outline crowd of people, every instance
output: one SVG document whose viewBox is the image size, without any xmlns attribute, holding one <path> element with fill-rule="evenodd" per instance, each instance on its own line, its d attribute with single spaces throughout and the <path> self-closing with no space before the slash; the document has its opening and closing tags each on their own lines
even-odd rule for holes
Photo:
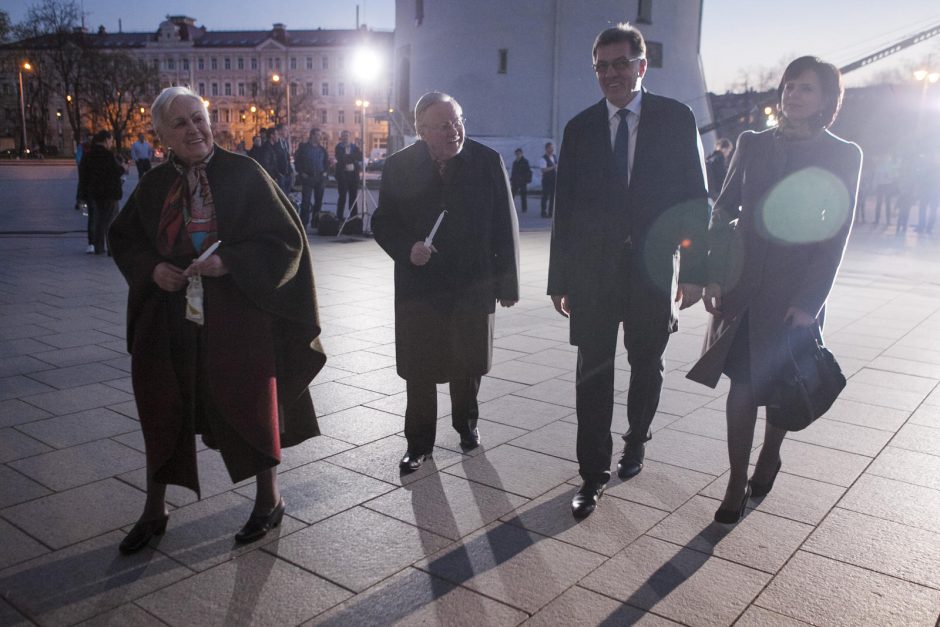
<svg viewBox="0 0 940 627">
<path fill-rule="evenodd" d="M 918 234 L 932 235 L 935 227 L 940 200 L 940 153 L 935 150 L 931 153 L 912 152 L 902 159 L 892 155 L 879 155 L 869 160 L 864 168 L 860 186 L 856 223 L 890 227 L 894 217 L 895 235 L 905 235 L 910 227 Z M 911 212 L 917 208 L 917 224 L 911 224 Z M 872 208 L 871 221 L 867 211 Z"/>
<path fill-rule="evenodd" d="M 665 349 L 684 309 L 702 301 L 711 318 L 702 355 L 687 377 L 713 388 L 723 373 L 732 381 L 726 407 L 730 474 L 714 521 L 732 525 L 743 517 L 749 499 L 768 494 L 782 465 L 779 448 L 787 432 L 767 422 L 763 445 L 750 478 L 748 465 L 758 406 L 766 406 L 782 370 L 781 347 L 792 328 L 820 329 L 854 219 L 862 151 L 828 131 L 838 114 L 844 92 L 837 68 L 814 57 L 799 57 L 787 67 L 777 88 L 778 127 L 719 142 L 714 153 L 704 160 L 696 120 L 688 106 L 643 87 L 647 66 L 644 35 L 628 23 L 600 31 L 592 47 L 593 71 L 603 97 L 567 122 L 557 158 L 551 142 L 538 162 L 542 175 L 541 216 L 553 219 L 546 292 L 556 312 L 568 320 L 570 343 L 575 346 L 576 455 L 582 482 L 571 500 L 571 515 L 581 519 L 595 511 L 610 479 L 613 454 L 614 361 L 620 329 L 630 368 L 627 412 L 629 426 L 615 471 L 623 481 L 641 474 L 663 386 Z M 178 484 L 199 492 L 195 436 L 219 451 L 234 483 L 255 476 L 257 490 L 254 511 L 234 539 L 251 543 L 279 524 L 286 508 L 276 478 L 282 450 L 319 434 L 308 386 L 324 363 L 313 271 L 305 229 L 321 213 L 326 175 L 333 168 L 341 196 L 336 213 L 353 212 L 363 154 L 344 132 L 331 154 L 317 128 L 292 153 L 282 128 L 264 129 L 244 156 L 216 146 L 203 100 L 183 86 L 162 91 L 152 106 L 152 123 L 169 157 L 143 175 L 110 228 L 109 249 L 129 285 L 127 338 L 134 390 L 147 451 L 147 493 L 142 515 L 119 548 L 126 553 L 138 551 L 167 529 L 166 485 Z M 525 213 L 532 168 L 520 148 L 508 173 L 500 154 L 466 136 L 462 106 L 452 95 L 434 91 L 420 97 L 413 112 L 419 141 L 387 158 L 372 226 L 376 241 L 393 261 L 396 370 L 407 386 L 401 473 L 414 472 L 432 457 L 437 435 L 437 384 L 449 384 L 453 428 L 466 452 L 482 445 L 477 394 L 491 366 L 496 306 L 513 307 L 520 298 L 518 226 L 514 195 Z M 120 197 L 120 166 L 109 153 L 109 136 L 100 132 L 82 163 L 81 197 L 95 202 L 95 251 Z M 303 189 L 299 208 L 287 196 L 297 181 Z M 153 152 L 142 145 L 134 153 L 138 168 Z"/>
</svg>

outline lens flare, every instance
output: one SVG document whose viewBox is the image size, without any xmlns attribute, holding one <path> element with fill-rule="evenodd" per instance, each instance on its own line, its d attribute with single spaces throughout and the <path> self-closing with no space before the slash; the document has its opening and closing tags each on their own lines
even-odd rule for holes
<svg viewBox="0 0 940 627">
<path fill-rule="evenodd" d="M 808 167 L 793 173 L 782 180 L 770 191 L 759 208 L 756 216 L 758 228 L 770 239 L 781 243 L 804 244 L 824 241 L 836 235 L 850 217 L 850 194 L 840 179 L 829 171 L 816 167 Z"/>
</svg>

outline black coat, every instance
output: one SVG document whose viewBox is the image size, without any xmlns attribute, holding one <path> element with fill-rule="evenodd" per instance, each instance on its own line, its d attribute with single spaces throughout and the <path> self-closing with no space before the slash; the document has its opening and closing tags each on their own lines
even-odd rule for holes
<svg viewBox="0 0 940 627">
<path fill-rule="evenodd" d="M 126 173 L 124 169 L 119 163 L 113 153 L 100 144 L 93 144 L 90 150 L 83 157 L 79 165 L 79 183 L 78 198 L 87 202 L 93 201 L 102 204 L 112 201 L 120 200 L 123 194 L 121 177 Z"/>
<path fill-rule="evenodd" d="M 615 316 L 635 328 L 667 327 L 670 332 L 676 330 L 678 313 L 674 298 L 677 282 L 705 285 L 706 234 L 709 211 L 698 133 L 692 111 L 682 103 L 644 91 L 629 189 L 618 176 L 611 145 L 607 106 L 604 99 L 578 114 L 566 126 L 560 151 L 547 293 L 569 296 L 571 343 L 577 345 L 587 341 L 599 324 Z"/>
<path fill-rule="evenodd" d="M 513 187 L 519 187 L 524 186 L 531 182 L 532 178 L 531 166 L 527 159 L 524 156 L 519 159 L 513 161 L 511 169 L 510 180 Z"/>
<path fill-rule="evenodd" d="M 449 161 L 442 180 L 423 140 L 390 156 L 384 167 L 378 206 L 371 222 L 376 241 L 395 261 L 396 356 L 398 373 L 402 378 L 443 382 L 461 376 L 478 376 L 487 373 L 491 365 L 493 319 L 496 299 L 519 300 L 518 226 L 504 165 L 499 153 L 468 139 L 460 153 Z M 426 239 L 443 208 L 448 211 L 432 243 L 437 250 L 426 265 L 418 267 L 410 263 L 410 251 L 415 243 Z"/>
</svg>

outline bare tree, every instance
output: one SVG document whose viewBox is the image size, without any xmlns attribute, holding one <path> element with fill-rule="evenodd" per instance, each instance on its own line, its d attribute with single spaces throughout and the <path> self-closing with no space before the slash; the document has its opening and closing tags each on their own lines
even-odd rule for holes
<svg viewBox="0 0 940 627">
<path fill-rule="evenodd" d="M 138 111 L 141 106 L 152 101 L 160 88 L 159 73 L 152 65 L 136 59 L 125 53 L 95 52 L 87 56 L 89 75 L 86 81 L 84 102 L 95 116 L 103 119 L 113 133 L 117 148 L 122 148 L 128 129 L 138 116 Z"/>
<path fill-rule="evenodd" d="M 49 82 L 44 75 L 44 66 L 40 63 L 32 63 L 32 70 L 28 72 L 23 72 L 24 96 L 26 118 L 25 122 L 29 136 L 39 148 L 41 152 L 45 152 L 47 140 L 49 136 L 49 109 L 51 97 Z M 24 148 L 31 148 L 31 146 L 24 146 Z"/>
</svg>

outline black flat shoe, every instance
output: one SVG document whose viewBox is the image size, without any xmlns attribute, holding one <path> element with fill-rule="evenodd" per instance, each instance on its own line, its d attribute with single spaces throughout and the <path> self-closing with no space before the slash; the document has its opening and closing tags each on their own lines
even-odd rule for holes
<svg viewBox="0 0 940 627">
<path fill-rule="evenodd" d="M 645 443 L 641 443 L 635 444 L 626 443 L 623 454 L 618 464 L 618 477 L 625 480 L 633 477 L 639 474 L 643 467 L 645 456 Z"/>
<path fill-rule="evenodd" d="M 755 497 L 755 498 L 767 495 L 772 489 L 776 478 L 782 465 L 782 460 L 778 460 L 776 467 L 768 483 L 761 483 L 755 482 L 752 478 L 748 482 L 751 489 L 751 496 Z"/>
<path fill-rule="evenodd" d="M 474 428 L 472 431 L 460 434 L 460 445 L 463 450 L 472 450 L 476 448 L 480 445 L 480 434 L 478 428 Z"/>
<path fill-rule="evenodd" d="M 400 469 L 405 472 L 413 472 L 419 469 L 424 462 L 432 457 L 431 453 L 424 454 L 419 454 L 407 451 L 400 461 L 399 466 Z"/>
<path fill-rule="evenodd" d="M 244 544 L 253 542 L 258 540 L 265 536 L 270 530 L 279 526 L 281 522 L 286 508 L 283 497 L 272 510 L 263 514 L 252 514 L 249 519 L 239 532 L 235 536 L 236 542 Z"/>
<path fill-rule="evenodd" d="M 730 509 L 720 508 L 715 512 L 714 517 L 715 522 L 726 524 L 735 524 L 741 520 L 744 516 L 747 503 L 751 495 L 751 486 L 748 485 L 740 505 L 739 509 L 735 510 Z"/>
<path fill-rule="evenodd" d="M 597 504 L 605 489 L 606 485 L 589 481 L 585 481 L 573 498 L 571 504 L 572 513 L 575 518 L 584 518 L 590 515 L 596 508 Z"/>
<path fill-rule="evenodd" d="M 132 529 L 119 545 L 119 551 L 123 554 L 131 554 L 139 551 L 149 544 L 150 540 L 154 537 L 164 535 L 169 518 L 168 514 L 163 517 L 137 522 Z"/>
</svg>

